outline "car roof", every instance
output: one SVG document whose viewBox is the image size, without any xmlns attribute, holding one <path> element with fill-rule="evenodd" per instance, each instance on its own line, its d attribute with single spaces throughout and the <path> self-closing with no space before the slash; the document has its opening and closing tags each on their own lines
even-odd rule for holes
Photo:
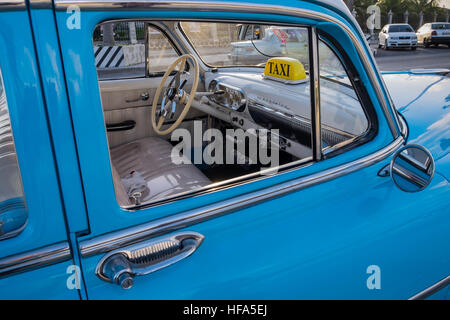
<svg viewBox="0 0 450 320">
<path fill-rule="evenodd" d="M 345 12 L 350 12 L 347 6 L 344 2 L 343 0 L 319 0 L 315 1 L 332 7 L 342 12 L 347 13 Z"/>
</svg>

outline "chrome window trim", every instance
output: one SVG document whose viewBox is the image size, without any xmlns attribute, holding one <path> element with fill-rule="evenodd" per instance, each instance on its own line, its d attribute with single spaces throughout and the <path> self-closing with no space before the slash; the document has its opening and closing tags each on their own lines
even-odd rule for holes
<svg viewBox="0 0 450 320">
<path fill-rule="evenodd" d="M 113 250 L 158 236 L 194 225 L 207 220 L 221 216 L 231 212 L 245 208 L 268 200 L 324 182 L 337 178 L 372 165 L 386 158 L 398 149 L 404 142 L 404 138 L 400 136 L 386 147 L 372 154 L 345 164 L 303 177 L 299 178 L 273 186 L 199 208 L 194 209 L 163 218 L 154 220 L 147 223 L 102 235 L 89 239 L 84 240 L 80 242 L 80 251 L 82 256 L 85 257 L 107 252 Z"/>
<path fill-rule="evenodd" d="M 0 259 L 0 278 L 13 274 L 22 272 L 57 263 L 66 261 L 71 259 L 71 251 L 68 242 L 62 242 L 29 251 L 5 257 Z"/>
<path fill-rule="evenodd" d="M 318 44 L 319 39 L 316 27 L 312 27 L 309 31 L 309 41 L 310 51 L 309 55 L 310 63 L 309 73 L 310 77 L 310 86 L 311 108 L 311 143 L 314 161 L 320 161 L 322 158 L 322 144 L 321 131 L 322 133 L 321 114 L 320 81 L 319 54 Z"/>
<path fill-rule="evenodd" d="M 30 4 L 30 8 L 35 9 L 52 9 L 52 0 L 29 0 Z"/>
<path fill-rule="evenodd" d="M 363 64 L 365 70 L 375 91 L 389 127 L 392 134 L 395 140 L 400 135 L 398 121 L 395 115 L 395 111 L 392 106 L 387 104 L 384 93 L 382 89 L 383 88 L 389 101 L 389 94 L 384 84 L 380 86 L 379 79 L 383 81 L 381 75 L 378 78 L 372 66 L 362 45 L 355 34 L 342 22 L 337 19 L 326 14 L 310 10 L 286 6 L 265 4 L 243 3 L 232 3 L 220 1 L 203 2 L 193 1 L 177 1 L 169 2 L 161 0 L 120 0 L 116 1 L 110 0 L 55 0 L 55 9 L 60 11 L 65 10 L 71 5 L 77 5 L 83 10 L 147 10 L 162 11 L 166 10 L 171 11 L 189 10 L 212 11 L 244 12 L 247 13 L 267 13 L 306 18 L 335 23 L 341 27 L 348 35 L 353 43 Z M 369 49 L 369 55 L 374 58 Z M 375 70 L 379 73 L 375 63 Z"/>
<path fill-rule="evenodd" d="M 25 1 L 23 0 L 0 0 L 0 11 L 7 10 L 16 10 L 25 9 L 26 7 Z"/>
<path fill-rule="evenodd" d="M 450 285 L 450 275 L 445 278 L 429 287 L 415 295 L 409 298 L 408 300 L 423 300 L 429 297 L 435 293 L 443 289 L 449 285 Z"/>
</svg>

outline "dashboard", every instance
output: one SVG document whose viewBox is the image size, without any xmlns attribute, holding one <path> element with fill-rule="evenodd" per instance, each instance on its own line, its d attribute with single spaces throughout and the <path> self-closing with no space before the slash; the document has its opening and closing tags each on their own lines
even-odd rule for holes
<svg viewBox="0 0 450 320">
<path fill-rule="evenodd" d="M 304 158 L 311 155 L 311 106 L 309 81 L 297 84 L 287 84 L 264 78 L 261 71 L 250 68 L 232 68 L 234 69 L 217 72 L 206 72 L 205 77 L 205 84 L 211 94 L 201 101 L 219 113 L 219 117 L 235 126 L 245 129 L 253 128 L 258 129 L 278 129 L 279 133 L 280 149 L 285 151 L 298 158 Z M 342 85 L 332 81 L 321 80 L 321 100 L 322 146 L 326 148 L 354 138 L 364 132 L 368 126 L 367 118 L 355 93 L 351 87 Z"/>
</svg>

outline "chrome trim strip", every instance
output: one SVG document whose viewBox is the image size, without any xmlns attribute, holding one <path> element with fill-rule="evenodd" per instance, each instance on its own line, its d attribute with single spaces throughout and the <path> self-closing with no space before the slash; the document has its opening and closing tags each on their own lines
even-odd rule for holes
<svg viewBox="0 0 450 320">
<path fill-rule="evenodd" d="M 23 0 L 0 0 L 0 11 L 7 10 L 14 10 L 25 9 L 26 7 L 25 1 Z"/>
<path fill-rule="evenodd" d="M 341 27 L 350 37 L 361 59 L 367 74 L 377 95 L 378 100 L 382 108 L 392 134 L 395 139 L 399 136 L 399 130 L 395 116 L 395 111 L 392 107 L 388 105 L 375 72 L 372 67 L 364 48 L 358 40 L 357 36 L 342 22 L 331 16 L 318 12 L 299 8 L 277 5 L 246 3 L 232 3 L 221 1 L 213 1 L 209 2 L 180 0 L 176 1 L 153 0 L 55 0 L 55 8 L 60 11 L 65 10 L 71 5 L 77 5 L 83 10 L 156 10 L 161 11 L 165 10 L 172 11 L 186 10 L 209 11 L 221 11 L 251 13 L 266 13 L 306 18 L 335 23 Z M 381 86 L 385 89 L 385 85 Z"/>
<path fill-rule="evenodd" d="M 320 73 L 319 63 L 318 56 L 319 58 L 318 45 L 318 36 L 316 28 L 312 27 L 310 30 L 310 37 L 309 42 L 311 47 L 310 50 L 310 72 L 311 104 L 311 125 L 312 129 L 311 134 L 311 143 L 313 154 L 313 159 L 316 161 L 320 161 L 322 158 L 322 149 L 321 126 L 321 119 L 320 96 L 320 83 L 319 79 Z"/>
<path fill-rule="evenodd" d="M 0 278 L 2 277 L 21 272 L 69 260 L 71 257 L 71 251 L 68 242 L 62 242 L 55 244 L 30 251 L 5 257 L 0 259 Z"/>
<path fill-rule="evenodd" d="M 52 9 L 52 0 L 29 0 L 30 4 L 30 7 L 33 9 Z"/>
<path fill-rule="evenodd" d="M 445 278 L 429 287 L 417 294 L 409 298 L 408 300 L 423 300 L 427 298 L 440 290 L 445 288 L 446 286 L 450 285 L 450 275 Z"/>
<path fill-rule="evenodd" d="M 404 139 L 401 136 L 389 145 L 373 154 L 327 170 L 270 187 L 199 208 L 152 221 L 144 224 L 113 232 L 89 239 L 81 241 L 80 246 L 80 252 L 83 257 L 91 256 L 96 254 L 103 253 L 136 243 L 157 236 L 178 230 L 238 210 L 317 184 L 331 180 L 372 165 L 384 159 L 390 155 L 404 143 Z"/>
</svg>

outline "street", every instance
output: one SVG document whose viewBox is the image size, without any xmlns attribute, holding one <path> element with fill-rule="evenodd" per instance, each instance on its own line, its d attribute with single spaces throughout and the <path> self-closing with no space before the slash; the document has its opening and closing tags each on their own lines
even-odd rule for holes
<svg viewBox="0 0 450 320">
<path fill-rule="evenodd" d="M 392 49 L 387 51 L 383 49 L 373 48 L 377 50 L 375 57 L 378 65 L 381 71 L 406 71 L 411 69 L 428 68 L 443 68 L 450 69 L 450 49 L 446 46 L 441 45 L 438 47 L 432 47 L 428 48 L 418 47 L 416 51 L 413 51 L 409 49 Z"/>
</svg>

